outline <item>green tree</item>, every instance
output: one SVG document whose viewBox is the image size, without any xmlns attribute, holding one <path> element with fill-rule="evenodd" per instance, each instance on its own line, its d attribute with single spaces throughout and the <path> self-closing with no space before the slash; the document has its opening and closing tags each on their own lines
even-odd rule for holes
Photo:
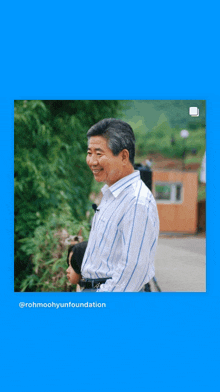
<svg viewBox="0 0 220 392">
<path fill-rule="evenodd" d="M 192 149 L 196 149 L 199 156 L 203 156 L 205 149 L 205 122 L 206 118 L 205 105 L 205 101 L 199 100 L 166 100 L 154 101 L 150 100 L 142 101 L 126 101 L 127 107 L 123 112 L 124 120 L 128 122 L 132 127 L 134 131 L 136 139 L 136 150 L 137 156 L 142 158 L 148 154 L 159 152 L 163 155 L 169 157 L 175 157 L 179 158 L 182 156 L 184 147 L 180 132 L 182 129 L 186 129 L 190 132 L 190 136 L 185 142 L 187 154 L 191 154 Z M 199 108 L 199 117 L 191 117 L 189 114 L 189 106 L 194 106 Z M 175 138 L 175 143 L 171 144 L 171 137 Z"/>
<path fill-rule="evenodd" d="M 47 224 L 52 214 L 56 217 L 65 216 L 70 220 L 69 213 L 74 221 L 80 222 L 85 219 L 85 214 L 89 207 L 89 197 L 93 177 L 86 163 L 87 138 L 86 133 L 91 125 L 106 117 L 116 117 L 120 114 L 121 106 L 119 101 L 15 101 L 14 114 L 15 144 L 15 210 L 15 265 L 16 289 L 20 290 L 20 282 L 31 272 L 30 261 L 30 256 L 24 244 L 35 235 L 37 228 Z"/>
</svg>

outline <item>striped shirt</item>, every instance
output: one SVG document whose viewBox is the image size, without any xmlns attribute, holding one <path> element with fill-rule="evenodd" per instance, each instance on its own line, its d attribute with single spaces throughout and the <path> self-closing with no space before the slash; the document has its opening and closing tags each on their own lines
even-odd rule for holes
<svg viewBox="0 0 220 392">
<path fill-rule="evenodd" d="M 138 292 L 155 274 L 154 261 L 159 231 L 159 221 L 156 203 L 154 197 L 150 191 L 140 178 L 140 173 L 138 170 L 119 180 L 110 187 L 106 185 L 102 188 L 103 197 L 97 211 L 94 216 L 87 248 L 84 257 L 81 270 L 83 278 L 95 278 L 112 277 L 106 283 L 101 285 L 97 291 L 102 292 Z"/>
</svg>

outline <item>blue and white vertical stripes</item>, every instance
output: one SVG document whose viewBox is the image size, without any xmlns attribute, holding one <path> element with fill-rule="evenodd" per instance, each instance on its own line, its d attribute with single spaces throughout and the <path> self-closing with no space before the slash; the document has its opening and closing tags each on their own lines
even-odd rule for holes
<svg viewBox="0 0 220 392">
<path fill-rule="evenodd" d="M 82 277 L 88 278 L 113 277 L 104 284 L 97 291 L 104 292 L 137 292 L 155 275 L 154 262 L 155 255 L 159 231 L 159 221 L 156 203 L 154 197 L 150 191 L 140 178 L 140 171 L 134 171 L 134 172 L 118 181 L 110 187 L 106 185 L 102 188 L 103 198 L 93 219 L 92 227 L 87 248 L 82 265 Z"/>
</svg>

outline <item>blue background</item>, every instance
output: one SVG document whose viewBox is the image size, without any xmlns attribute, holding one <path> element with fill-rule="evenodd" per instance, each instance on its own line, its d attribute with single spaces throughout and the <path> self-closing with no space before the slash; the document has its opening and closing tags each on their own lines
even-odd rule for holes
<svg viewBox="0 0 220 392">
<path fill-rule="evenodd" d="M 219 268 L 218 229 L 219 213 L 218 204 L 219 108 L 220 102 L 219 79 L 217 2 L 211 1 L 204 6 L 201 2 L 157 2 L 154 6 L 142 1 L 104 3 L 100 1 L 84 2 L 77 6 L 67 0 L 56 4 L 52 1 L 32 3 L 24 1 L 18 3 L 1 6 L 1 34 L 3 38 L 0 100 L 1 214 L 1 313 L 2 317 L 1 334 L 3 343 L 2 390 L 22 392 L 76 390 L 131 391 L 145 389 L 159 391 L 166 389 L 172 391 L 217 390 L 219 362 Z M 13 268 L 13 99 L 207 99 L 207 293 L 156 293 L 148 295 L 141 293 L 99 293 L 98 302 L 106 302 L 106 308 L 48 309 L 19 308 L 19 302 L 75 302 L 73 293 L 14 293 Z M 83 301 L 97 301 L 97 294 L 84 292 Z"/>
</svg>

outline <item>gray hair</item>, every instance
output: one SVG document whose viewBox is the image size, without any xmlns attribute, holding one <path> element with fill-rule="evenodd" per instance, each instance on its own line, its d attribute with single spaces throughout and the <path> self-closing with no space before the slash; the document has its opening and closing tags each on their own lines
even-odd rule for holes
<svg viewBox="0 0 220 392">
<path fill-rule="evenodd" d="M 123 149 L 127 149 L 129 153 L 129 159 L 133 166 L 134 165 L 135 147 L 135 137 L 132 129 L 130 125 L 123 121 L 117 119 L 112 118 L 108 119 L 104 119 L 100 121 L 91 127 L 87 133 L 87 137 L 89 138 L 92 136 L 103 136 L 108 142 L 108 147 L 112 150 L 113 155 L 117 156 Z"/>
</svg>

